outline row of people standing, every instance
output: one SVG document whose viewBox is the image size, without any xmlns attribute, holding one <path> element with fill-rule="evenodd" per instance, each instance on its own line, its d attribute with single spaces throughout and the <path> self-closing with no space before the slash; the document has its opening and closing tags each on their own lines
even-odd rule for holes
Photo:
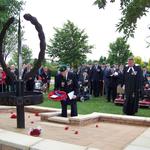
<svg viewBox="0 0 150 150">
<path fill-rule="evenodd" d="M 124 75 L 124 70 L 126 66 L 121 65 L 118 67 L 117 65 L 113 65 L 111 66 L 107 64 L 108 65 L 99 65 L 96 63 L 93 65 L 85 65 L 79 68 L 79 71 L 77 72 L 78 80 L 83 82 L 83 77 L 86 71 L 86 81 L 85 79 L 86 83 L 88 78 L 88 85 L 90 93 L 92 96 L 96 97 L 104 95 L 106 96 L 108 102 L 113 101 L 114 103 L 114 101 L 119 94 L 120 96 L 120 94 L 124 96 L 124 88 L 123 84 L 124 80 L 125 73 Z M 149 83 L 147 79 L 147 71 L 144 67 L 142 71 L 143 74 L 141 79 L 139 79 L 143 81 L 140 81 L 142 85 L 141 86 L 140 97 L 143 98 L 143 91 L 145 86 L 149 87 Z"/>
<path fill-rule="evenodd" d="M 110 101 L 112 97 L 113 102 L 117 95 L 117 85 L 120 84 L 120 83 L 122 79 L 122 70 L 121 66 L 120 69 L 117 69 L 116 66 L 103 65 L 98 65 L 98 63 L 94 63 L 96 64 L 89 66 L 85 66 L 81 67 L 77 73 L 78 78 L 79 82 L 83 77 L 83 76 L 86 71 L 88 78 L 87 76 L 88 81 L 89 89 L 91 95 L 95 97 L 97 97 L 101 96 L 106 95 L 108 101 Z"/>
<path fill-rule="evenodd" d="M 51 73 L 50 69 L 47 68 L 49 67 L 41 67 L 36 74 L 36 75 L 33 76 L 28 78 L 25 82 L 25 90 L 28 91 L 32 91 L 34 90 L 36 81 L 39 80 L 41 81 L 42 85 L 46 84 L 46 90 L 49 91 L 51 77 Z M 7 75 L 3 70 L 1 66 L 0 69 L 0 92 L 11 92 L 9 91 L 14 92 L 16 89 L 15 84 L 15 80 L 13 80 L 7 76 Z M 31 71 L 32 67 L 32 65 L 30 64 L 26 64 L 28 65 L 23 65 L 22 70 L 22 78 L 24 78 L 27 73 Z M 11 65 L 11 66 L 9 67 L 11 74 L 12 72 L 17 80 L 18 73 L 18 69 L 14 66 L 16 65 Z"/>
<path fill-rule="evenodd" d="M 41 87 L 44 86 L 45 88 L 45 92 L 47 91 L 48 93 L 50 86 L 51 76 L 51 72 L 49 68 L 46 66 L 44 68 L 42 65 L 34 76 L 30 77 L 26 80 L 26 86 L 25 84 L 26 91 L 33 91 L 35 89 L 35 85 L 37 81 L 40 81 L 41 83 Z M 24 68 L 23 72 L 23 76 L 22 74 L 23 78 L 24 78 L 24 77 L 27 73 L 31 71 L 32 67 L 32 66 L 33 65 L 29 64 Z"/>
</svg>

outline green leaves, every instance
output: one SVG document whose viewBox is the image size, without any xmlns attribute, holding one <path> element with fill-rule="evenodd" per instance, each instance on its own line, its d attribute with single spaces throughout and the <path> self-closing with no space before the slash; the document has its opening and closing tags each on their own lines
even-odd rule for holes
<svg viewBox="0 0 150 150">
<path fill-rule="evenodd" d="M 141 17 L 147 15 L 148 11 L 150 7 L 150 0 L 120 0 L 120 4 L 121 12 L 122 16 L 118 24 L 117 25 L 117 30 L 120 32 L 124 31 L 123 32 L 125 35 L 126 40 L 129 36 L 134 37 L 134 33 L 136 28 L 137 28 L 137 23 L 138 19 L 141 19 Z M 99 8 L 105 8 L 107 1 L 105 0 L 97 0 L 94 3 L 96 6 L 97 4 Z M 114 2 L 114 0 L 111 0 L 111 2 Z"/>
<path fill-rule="evenodd" d="M 4 24 L 9 18 L 13 16 L 13 17 L 17 18 L 20 12 L 23 8 L 24 3 L 23 1 L 11 0 L 0 0 L 0 31 L 1 31 Z M 7 32 L 4 40 L 3 50 L 4 56 L 5 61 L 7 57 L 10 53 L 11 53 L 15 51 L 17 46 L 17 22 L 16 22 L 12 24 Z"/>
<path fill-rule="evenodd" d="M 106 0 L 96 0 L 94 3 L 94 5 L 98 5 L 99 9 L 103 8 L 104 9 L 106 5 Z"/>
<path fill-rule="evenodd" d="M 138 19 L 141 19 L 141 17 L 147 14 L 150 3 L 150 1 L 146 0 L 134 0 L 130 2 L 129 1 L 125 3 L 125 5 L 122 9 L 122 15 L 123 15 L 121 19 L 120 20 L 120 21 L 117 26 L 117 28 L 120 33 L 122 30 L 125 35 L 127 39 L 129 36 L 134 37 L 134 33 L 137 26 L 136 25 Z"/>
<path fill-rule="evenodd" d="M 27 64 L 31 62 L 32 55 L 32 51 L 27 45 L 23 45 L 22 48 L 22 54 L 23 64 Z M 14 53 L 13 51 L 13 55 L 12 58 L 13 62 L 11 63 L 17 64 L 18 60 L 18 53 L 17 49 Z"/>
<path fill-rule="evenodd" d="M 54 38 L 52 39 L 50 39 L 50 43 L 47 47 L 47 51 L 48 55 L 54 59 L 54 58 L 59 61 L 63 63 L 68 64 L 72 67 L 76 67 L 80 64 L 85 61 L 86 57 L 86 54 L 91 52 L 91 50 L 93 47 L 92 45 L 88 45 L 88 37 L 84 30 L 81 30 L 77 27 L 72 22 L 68 20 L 67 23 L 64 24 L 62 28 L 54 28 L 55 32 Z"/>
<path fill-rule="evenodd" d="M 118 65 L 122 64 L 125 64 L 127 61 L 128 57 L 132 55 L 132 54 L 129 49 L 129 45 L 128 45 L 126 40 L 125 39 L 120 37 L 121 38 L 117 38 L 117 40 L 113 43 L 111 43 L 109 47 L 110 47 L 108 59 L 108 62 L 111 64 L 120 64 Z"/>
</svg>

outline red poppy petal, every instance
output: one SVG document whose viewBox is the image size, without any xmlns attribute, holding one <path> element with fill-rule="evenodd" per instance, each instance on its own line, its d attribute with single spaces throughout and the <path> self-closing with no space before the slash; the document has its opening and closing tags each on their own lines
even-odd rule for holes
<svg viewBox="0 0 150 150">
<path fill-rule="evenodd" d="M 76 131 L 75 130 L 74 134 L 78 134 L 80 132 Z"/>
<path fill-rule="evenodd" d="M 68 127 L 63 128 L 66 130 L 67 130 L 70 128 Z"/>
<path fill-rule="evenodd" d="M 36 111 L 35 116 L 39 116 L 39 113 L 37 112 Z"/>
</svg>

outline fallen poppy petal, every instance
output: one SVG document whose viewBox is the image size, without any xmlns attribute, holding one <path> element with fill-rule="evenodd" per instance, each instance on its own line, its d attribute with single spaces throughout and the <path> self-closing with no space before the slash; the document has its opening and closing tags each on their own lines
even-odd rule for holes
<svg viewBox="0 0 150 150">
<path fill-rule="evenodd" d="M 78 134 L 80 132 L 76 131 L 75 130 L 74 134 Z"/>
<path fill-rule="evenodd" d="M 39 113 L 37 112 L 36 111 L 35 116 L 39 116 Z"/>
<path fill-rule="evenodd" d="M 100 126 L 96 125 L 96 129 L 97 128 Z"/>
<path fill-rule="evenodd" d="M 66 130 L 67 130 L 70 128 L 68 127 L 63 128 Z"/>
<path fill-rule="evenodd" d="M 10 117 L 10 118 L 15 119 L 17 118 L 17 115 L 16 114 L 12 114 Z"/>
</svg>

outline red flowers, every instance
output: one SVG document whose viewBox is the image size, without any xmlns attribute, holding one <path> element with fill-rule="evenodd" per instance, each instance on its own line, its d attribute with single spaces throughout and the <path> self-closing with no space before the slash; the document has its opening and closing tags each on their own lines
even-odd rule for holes
<svg viewBox="0 0 150 150">
<path fill-rule="evenodd" d="M 35 116 L 40 116 L 38 112 L 35 112 Z"/>
<path fill-rule="evenodd" d="M 31 131 L 30 134 L 32 136 L 39 136 L 41 133 L 41 131 L 37 129 L 35 129 Z"/>
<path fill-rule="evenodd" d="M 67 130 L 69 129 L 69 128 L 68 126 L 63 129 Z"/>
<path fill-rule="evenodd" d="M 11 114 L 10 118 L 15 119 L 17 118 L 17 115 L 15 114 Z"/>
<path fill-rule="evenodd" d="M 100 126 L 96 125 L 96 129 L 97 128 Z"/>
<path fill-rule="evenodd" d="M 39 136 L 40 136 L 42 129 L 39 127 L 35 128 L 31 128 L 29 131 L 29 135 L 38 137 Z"/>
<path fill-rule="evenodd" d="M 76 131 L 75 130 L 74 134 L 78 134 L 80 132 Z"/>
</svg>

